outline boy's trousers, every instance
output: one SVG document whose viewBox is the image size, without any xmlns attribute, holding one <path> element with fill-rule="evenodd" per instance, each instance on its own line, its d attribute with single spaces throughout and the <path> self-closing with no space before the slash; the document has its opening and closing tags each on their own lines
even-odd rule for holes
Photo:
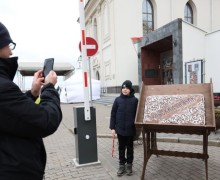
<svg viewBox="0 0 220 180">
<path fill-rule="evenodd" d="M 133 138 L 135 137 L 131 136 L 122 136 L 118 134 L 117 134 L 119 145 L 118 149 L 119 151 L 119 164 L 124 165 L 125 163 L 130 164 L 134 163 L 133 162 L 134 155 L 132 154 L 134 154 L 133 145 Z M 127 155 L 125 158 L 125 154 L 127 154 Z M 127 153 L 126 152 L 127 149 Z"/>
</svg>

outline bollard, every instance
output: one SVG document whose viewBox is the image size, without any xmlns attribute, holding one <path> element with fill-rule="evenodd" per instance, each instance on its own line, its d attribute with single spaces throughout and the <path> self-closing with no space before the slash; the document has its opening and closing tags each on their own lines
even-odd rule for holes
<svg viewBox="0 0 220 180">
<path fill-rule="evenodd" d="M 100 163 L 98 160 L 97 145 L 97 141 L 96 122 L 96 114 L 95 109 L 94 107 L 90 107 L 91 118 L 89 121 L 85 120 L 84 109 L 84 107 L 75 107 L 73 108 L 74 116 L 74 121 L 75 129 L 74 127 L 75 141 L 76 153 L 76 157 L 74 160 L 76 167 L 81 166 Z"/>
</svg>

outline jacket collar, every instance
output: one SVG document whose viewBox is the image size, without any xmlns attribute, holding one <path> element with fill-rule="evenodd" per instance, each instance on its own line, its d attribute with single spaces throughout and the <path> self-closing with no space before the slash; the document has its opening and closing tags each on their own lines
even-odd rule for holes
<svg viewBox="0 0 220 180">
<path fill-rule="evenodd" d="M 9 78 L 11 80 L 13 80 L 16 73 L 18 66 L 18 62 L 17 64 L 18 57 L 10 57 L 12 58 L 4 59 L 0 58 L 0 76 L 3 76 Z"/>
</svg>

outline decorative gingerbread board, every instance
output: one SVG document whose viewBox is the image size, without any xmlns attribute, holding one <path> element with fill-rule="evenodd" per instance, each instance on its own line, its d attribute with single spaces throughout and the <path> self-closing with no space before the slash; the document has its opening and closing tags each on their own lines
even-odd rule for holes
<svg viewBox="0 0 220 180">
<path fill-rule="evenodd" d="M 215 122 L 214 107 L 213 94 L 212 83 L 206 83 L 202 84 L 188 84 L 166 85 L 146 85 L 142 84 L 140 93 L 138 106 L 136 115 L 135 122 L 136 127 L 159 128 L 162 130 L 178 130 L 189 131 L 187 130 L 198 131 L 197 127 L 202 129 L 207 128 L 212 131 L 216 130 L 215 129 Z M 176 129 L 175 126 L 179 126 L 181 128 Z M 194 127 L 197 129 L 192 129 Z"/>
<path fill-rule="evenodd" d="M 148 96 L 146 97 L 143 123 L 148 123 L 169 124 L 186 124 L 191 125 L 189 124 L 198 125 L 205 125 L 205 113 L 204 98 L 203 94 L 182 94 L 180 95 L 156 95 Z"/>
</svg>

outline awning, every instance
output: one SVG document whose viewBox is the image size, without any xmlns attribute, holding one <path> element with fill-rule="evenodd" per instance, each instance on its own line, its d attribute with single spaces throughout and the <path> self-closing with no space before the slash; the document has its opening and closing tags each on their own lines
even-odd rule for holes
<svg viewBox="0 0 220 180">
<path fill-rule="evenodd" d="M 39 69 L 43 69 L 43 62 L 19 62 L 18 69 L 18 70 L 22 76 L 33 76 L 35 72 L 39 70 Z M 54 70 L 57 74 L 59 76 L 65 76 L 70 73 L 74 71 L 74 66 L 67 62 L 66 63 L 62 63 L 54 62 Z"/>
</svg>

